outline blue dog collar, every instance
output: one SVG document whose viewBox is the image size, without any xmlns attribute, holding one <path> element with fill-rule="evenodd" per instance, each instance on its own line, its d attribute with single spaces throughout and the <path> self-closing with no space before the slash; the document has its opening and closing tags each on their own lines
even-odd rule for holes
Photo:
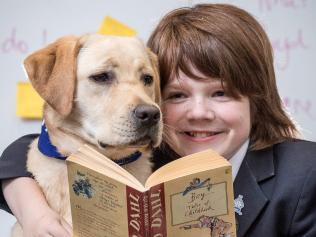
<svg viewBox="0 0 316 237">
<path fill-rule="evenodd" d="M 128 156 L 124 158 L 117 160 L 113 160 L 115 163 L 121 166 L 126 165 L 137 160 L 141 157 L 142 153 L 139 151 L 135 151 L 135 152 Z"/>
<path fill-rule="evenodd" d="M 58 152 L 57 148 L 51 143 L 47 129 L 44 121 L 43 121 L 41 129 L 41 133 L 39 137 L 38 144 L 38 148 L 41 153 L 48 157 L 60 159 L 61 160 L 65 160 L 67 157 Z"/>
<path fill-rule="evenodd" d="M 43 121 L 41 129 L 41 133 L 39 137 L 38 144 L 38 148 L 41 153 L 48 157 L 62 160 L 66 160 L 67 156 L 63 156 L 62 154 L 58 152 L 57 148 L 51 143 L 47 129 L 44 121 Z M 118 160 L 113 160 L 115 163 L 121 166 L 126 165 L 137 160 L 141 157 L 142 153 L 140 151 L 136 151 L 126 157 L 125 157 Z"/>
</svg>

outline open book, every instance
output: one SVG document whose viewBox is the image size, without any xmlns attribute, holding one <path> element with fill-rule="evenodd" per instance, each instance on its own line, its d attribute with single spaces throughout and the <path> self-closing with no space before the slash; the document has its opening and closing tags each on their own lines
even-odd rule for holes
<svg viewBox="0 0 316 237">
<path fill-rule="evenodd" d="M 231 166 L 227 160 L 211 150 L 196 153 L 173 161 L 154 172 L 147 180 L 144 186 L 138 180 L 120 166 L 88 146 L 84 146 L 76 153 L 67 158 L 67 162 L 71 207 L 74 237 L 153 237 L 198 237 L 221 236 L 232 237 L 236 236 L 233 200 L 233 190 Z"/>
</svg>

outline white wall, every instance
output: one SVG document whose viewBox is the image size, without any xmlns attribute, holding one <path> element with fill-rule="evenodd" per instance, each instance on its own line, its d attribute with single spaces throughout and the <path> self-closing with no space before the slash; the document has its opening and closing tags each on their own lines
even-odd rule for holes
<svg viewBox="0 0 316 237">
<path fill-rule="evenodd" d="M 181 6 L 189 6 L 200 1 L 180 0 L 156 0 L 152 1 L 144 0 L 125 1 L 121 0 L 65 0 L 61 1 L 39 0 L 2 0 L 0 6 L 0 73 L 0 111 L 1 115 L 0 132 L 0 154 L 7 145 L 15 139 L 24 134 L 40 131 L 40 122 L 23 120 L 15 116 L 15 104 L 16 82 L 26 80 L 21 67 L 21 62 L 28 54 L 61 36 L 71 34 L 79 34 L 97 31 L 105 15 L 109 15 L 137 30 L 142 40 L 147 40 L 151 31 L 163 14 L 172 9 Z M 314 58 L 316 54 L 316 30 L 315 23 L 316 1 L 308 0 L 233 0 L 229 1 L 216 1 L 235 4 L 251 12 L 265 27 L 274 46 L 275 52 L 275 62 L 278 84 L 282 96 L 289 110 L 300 126 L 306 139 L 316 141 L 316 97 L 314 96 L 316 87 L 316 67 Z M 0 236 L 5 237 L 9 236 L 9 229 L 14 219 L 3 212 L 0 212 Z"/>
</svg>

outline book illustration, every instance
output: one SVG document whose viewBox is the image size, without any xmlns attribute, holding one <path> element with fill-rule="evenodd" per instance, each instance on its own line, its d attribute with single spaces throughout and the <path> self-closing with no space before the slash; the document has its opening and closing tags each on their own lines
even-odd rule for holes
<svg viewBox="0 0 316 237">
<path fill-rule="evenodd" d="M 172 220 L 172 225 L 174 226 L 186 223 L 197 220 L 201 215 L 210 216 L 214 216 L 227 215 L 228 213 L 227 192 L 226 194 L 227 186 L 226 182 L 217 183 L 211 184 L 211 179 L 209 178 L 199 179 L 201 178 L 194 178 L 192 182 L 186 187 L 184 192 L 176 193 L 172 194 L 170 197 Z"/>
<path fill-rule="evenodd" d="M 208 183 L 207 188 L 209 191 L 211 188 L 210 178 L 208 178 L 202 182 L 201 182 L 199 178 L 194 178 L 192 182 L 190 182 L 190 185 L 184 190 L 183 195 L 184 196 L 190 192 L 191 191 L 195 189 L 199 188 L 203 186 L 207 183 Z"/>
<path fill-rule="evenodd" d="M 232 223 L 226 222 L 221 219 L 217 217 L 205 216 L 203 215 L 198 218 L 199 223 L 187 224 L 185 225 L 180 227 L 180 229 L 183 229 L 188 230 L 194 228 L 209 228 L 210 230 L 210 236 L 213 237 L 230 237 L 231 235 L 229 231 L 232 225 Z"/>
<path fill-rule="evenodd" d="M 83 174 L 78 171 L 75 177 L 74 182 L 72 185 L 73 190 L 76 195 L 79 196 L 80 194 L 85 198 L 92 198 L 94 194 L 94 189 L 91 184 L 88 177 L 85 176 L 85 174 Z"/>
</svg>

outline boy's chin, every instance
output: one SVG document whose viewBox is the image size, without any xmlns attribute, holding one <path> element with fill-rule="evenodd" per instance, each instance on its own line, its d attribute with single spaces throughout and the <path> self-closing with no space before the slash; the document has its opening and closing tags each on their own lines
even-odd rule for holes
<svg viewBox="0 0 316 237">
<path fill-rule="evenodd" d="M 209 149 L 213 149 L 214 151 L 219 152 L 215 149 L 209 145 L 204 145 L 202 146 L 197 146 L 190 148 L 191 147 L 187 147 L 183 150 L 180 153 L 181 156 L 185 156 L 193 154 L 199 152 L 204 151 Z"/>
</svg>

